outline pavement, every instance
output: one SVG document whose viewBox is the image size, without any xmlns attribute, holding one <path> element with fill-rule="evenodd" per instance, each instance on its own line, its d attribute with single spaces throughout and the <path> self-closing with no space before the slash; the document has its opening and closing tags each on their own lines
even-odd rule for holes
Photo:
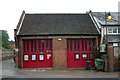
<svg viewBox="0 0 120 80">
<path fill-rule="evenodd" d="M 8 59 L 10 60 L 6 60 L 2 61 L 2 63 L 0 63 L 0 65 L 2 64 L 2 68 L 0 67 L 2 70 L 1 70 L 2 72 L 2 76 L 0 77 L 5 78 L 118 78 L 119 75 L 118 72 L 106 72 L 91 70 L 86 70 L 74 69 L 76 70 L 71 69 L 65 70 L 64 68 L 64 70 L 48 69 L 21 69 L 15 68 L 15 65 L 13 61 L 11 60 L 13 59 Z"/>
</svg>

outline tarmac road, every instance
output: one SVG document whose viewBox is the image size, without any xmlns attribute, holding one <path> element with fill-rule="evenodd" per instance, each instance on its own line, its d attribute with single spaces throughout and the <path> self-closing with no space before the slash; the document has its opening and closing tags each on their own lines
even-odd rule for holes
<svg viewBox="0 0 120 80">
<path fill-rule="evenodd" d="M 23 69 L 18 69 L 13 66 L 15 66 L 13 61 L 10 59 L 8 60 L 6 60 L 2 61 L 2 77 L 4 78 L 8 77 L 9 78 L 118 78 L 118 72 L 103 72 L 99 71 L 97 72 L 94 70 L 61 70 L 45 69 L 36 69 L 38 70 L 34 69 L 27 69 L 27 70 L 25 69 L 21 70 Z M 1 66 L 1 62 L 0 64 Z"/>
</svg>

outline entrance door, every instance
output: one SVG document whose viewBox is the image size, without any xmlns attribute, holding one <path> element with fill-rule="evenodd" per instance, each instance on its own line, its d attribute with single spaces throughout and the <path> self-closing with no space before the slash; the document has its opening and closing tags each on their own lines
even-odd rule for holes
<svg viewBox="0 0 120 80">
<path fill-rule="evenodd" d="M 22 54 L 23 58 L 22 56 L 23 64 L 23 68 L 43 68 L 52 67 L 52 40 L 50 39 L 40 39 L 36 40 L 30 39 L 32 40 L 23 40 L 23 56 Z"/>
<path fill-rule="evenodd" d="M 86 66 L 86 61 L 91 61 L 91 66 L 93 69 L 94 65 L 94 59 L 93 61 L 94 57 L 94 54 L 92 54 L 93 50 L 92 52 L 92 48 L 94 45 L 94 41 L 96 40 L 92 39 L 84 39 L 78 38 L 80 39 L 67 39 L 67 67 L 70 68 L 85 68 Z"/>
</svg>

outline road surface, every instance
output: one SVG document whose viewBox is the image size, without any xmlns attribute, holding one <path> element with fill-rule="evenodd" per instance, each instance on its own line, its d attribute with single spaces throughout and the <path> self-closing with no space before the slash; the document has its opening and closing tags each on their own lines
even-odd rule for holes
<svg viewBox="0 0 120 80">
<path fill-rule="evenodd" d="M 36 69 L 38 70 L 34 69 L 26 69 L 28 70 L 24 69 L 19 69 L 15 68 L 14 62 L 10 59 L 8 60 L 6 60 L 2 61 L 2 77 L 4 78 L 8 77 L 9 78 L 118 78 L 118 72 L 103 72 L 99 71 L 97 72 L 94 70 L 55 70 L 51 69 L 53 70 L 49 69 Z M 1 66 L 1 62 L 0 64 Z"/>
</svg>

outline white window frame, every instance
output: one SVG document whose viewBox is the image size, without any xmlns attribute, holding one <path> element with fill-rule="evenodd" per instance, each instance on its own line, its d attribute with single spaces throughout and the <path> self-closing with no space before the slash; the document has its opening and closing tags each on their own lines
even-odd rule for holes
<svg viewBox="0 0 120 80">
<path fill-rule="evenodd" d="M 117 35 L 120 34 L 120 33 L 118 33 L 118 29 L 120 29 L 120 28 L 116 27 L 108 27 L 107 30 L 107 34 L 115 34 Z M 114 31 L 115 28 L 117 31 L 116 33 Z M 110 30 L 111 30 L 111 31 L 110 32 Z"/>
<path fill-rule="evenodd" d="M 112 33 L 117 34 L 118 32 L 117 28 L 113 28 L 112 30 L 113 30 L 113 32 Z M 114 32 L 114 31 L 116 31 Z"/>
<path fill-rule="evenodd" d="M 118 28 L 118 34 L 120 34 L 120 28 Z"/>
</svg>

